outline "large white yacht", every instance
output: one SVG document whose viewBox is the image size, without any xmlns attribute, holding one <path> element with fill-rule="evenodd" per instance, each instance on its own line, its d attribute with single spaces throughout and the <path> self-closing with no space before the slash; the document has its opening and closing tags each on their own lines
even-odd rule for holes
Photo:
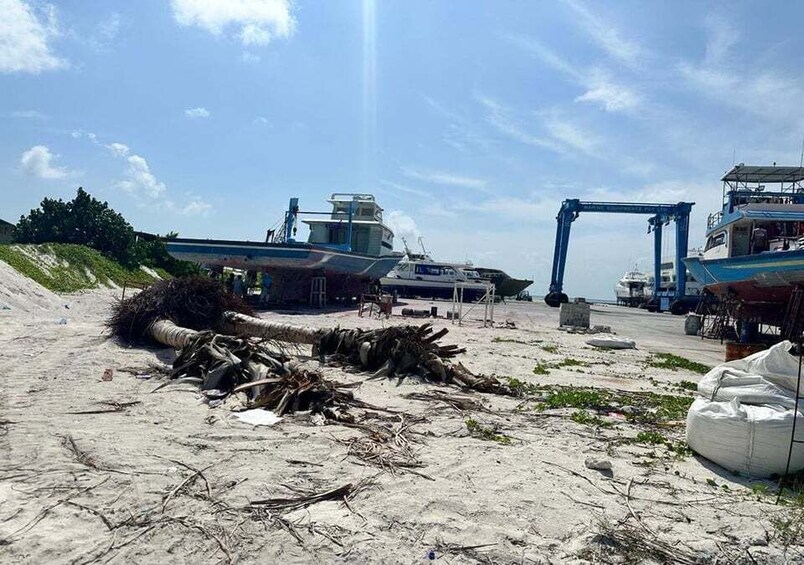
<svg viewBox="0 0 804 565">
<path fill-rule="evenodd" d="M 628 306 L 637 306 L 646 300 L 646 292 L 649 282 L 649 277 L 634 266 L 634 269 L 627 271 L 614 287 L 617 304 Z"/>
</svg>

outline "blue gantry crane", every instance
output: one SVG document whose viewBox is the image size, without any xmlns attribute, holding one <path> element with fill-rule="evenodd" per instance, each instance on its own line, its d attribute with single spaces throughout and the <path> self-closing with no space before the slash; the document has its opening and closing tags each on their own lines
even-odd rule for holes
<svg viewBox="0 0 804 565">
<path fill-rule="evenodd" d="M 682 260 L 687 254 L 689 235 L 689 215 L 694 203 L 682 202 L 675 204 L 662 204 L 582 201 L 577 199 L 567 199 L 562 204 L 557 217 L 557 229 L 549 292 L 544 299 L 547 304 L 555 308 L 569 299 L 563 291 L 563 280 L 571 226 L 581 212 L 640 214 L 650 214 L 648 232 L 654 232 L 654 298 L 659 295 L 661 279 L 662 228 L 673 220 L 676 224 L 676 252 L 675 261 L 677 282 L 674 295 L 675 308 L 670 309 L 675 312 L 683 308 L 686 289 L 686 268 Z"/>
</svg>

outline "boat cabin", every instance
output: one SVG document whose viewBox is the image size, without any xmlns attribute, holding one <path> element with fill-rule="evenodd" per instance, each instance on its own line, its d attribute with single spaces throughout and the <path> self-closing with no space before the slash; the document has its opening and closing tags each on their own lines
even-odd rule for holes
<svg viewBox="0 0 804 565">
<path fill-rule="evenodd" d="M 473 271 L 466 271 L 459 267 L 448 264 L 443 264 L 427 261 L 409 261 L 401 261 L 389 275 L 389 276 L 401 279 L 415 280 L 435 282 L 447 282 L 449 283 L 471 281 L 480 281 L 482 280 L 479 274 Z"/>
<path fill-rule="evenodd" d="M 309 243 L 324 245 L 357 253 L 374 256 L 389 255 L 393 253 L 393 231 L 383 223 L 382 208 L 377 204 L 373 195 L 350 193 L 335 193 L 327 200 L 332 206 L 332 211 L 325 218 L 309 218 L 302 221 L 310 227 Z"/>
<path fill-rule="evenodd" d="M 703 254 L 704 260 L 737 257 L 762 253 L 804 249 L 804 167 L 765 167 L 747 166 L 740 164 L 723 177 L 723 210 L 709 216 L 707 224 L 707 238 Z M 772 190 L 767 190 L 767 185 L 772 185 Z"/>
</svg>

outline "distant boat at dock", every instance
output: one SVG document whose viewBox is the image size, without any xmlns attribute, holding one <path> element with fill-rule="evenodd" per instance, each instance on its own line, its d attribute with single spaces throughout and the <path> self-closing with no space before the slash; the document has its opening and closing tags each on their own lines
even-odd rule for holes
<svg viewBox="0 0 804 565">
<path fill-rule="evenodd" d="M 616 302 L 619 305 L 634 307 L 638 306 L 646 301 L 648 295 L 646 294 L 649 283 L 649 279 L 647 275 L 636 268 L 627 271 L 614 287 Z"/>
<path fill-rule="evenodd" d="M 407 250 L 407 254 L 388 275 L 379 280 L 383 291 L 404 298 L 452 298 L 457 282 L 462 287 L 464 300 L 469 302 L 478 300 L 485 295 L 489 287 L 489 281 L 482 278 L 477 271 L 471 270 L 465 265 L 434 261 L 426 252 L 419 254 Z"/>
</svg>

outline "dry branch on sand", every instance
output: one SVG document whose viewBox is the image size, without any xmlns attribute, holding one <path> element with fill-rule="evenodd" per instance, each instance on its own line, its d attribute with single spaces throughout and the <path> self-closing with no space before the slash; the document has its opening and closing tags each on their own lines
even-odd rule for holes
<svg viewBox="0 0 804 565">
<path fill-rule="evenodd" d="M 181 327 L 196 330 L 208 330 L 220 328 L 224 312 L 231 311 L 253 314 L 252 310 L 244 301 L 226 291 L 221 282 L 203 277 L 197 276 L 159 281 L 146 289 L 114 305 L 112 316 L 105 323 L 112 333 L 130 342 L 145 341 L 155 341 L 150 331 L 152 324 L 158 320 L 169 320 Z"/>
</svg>

